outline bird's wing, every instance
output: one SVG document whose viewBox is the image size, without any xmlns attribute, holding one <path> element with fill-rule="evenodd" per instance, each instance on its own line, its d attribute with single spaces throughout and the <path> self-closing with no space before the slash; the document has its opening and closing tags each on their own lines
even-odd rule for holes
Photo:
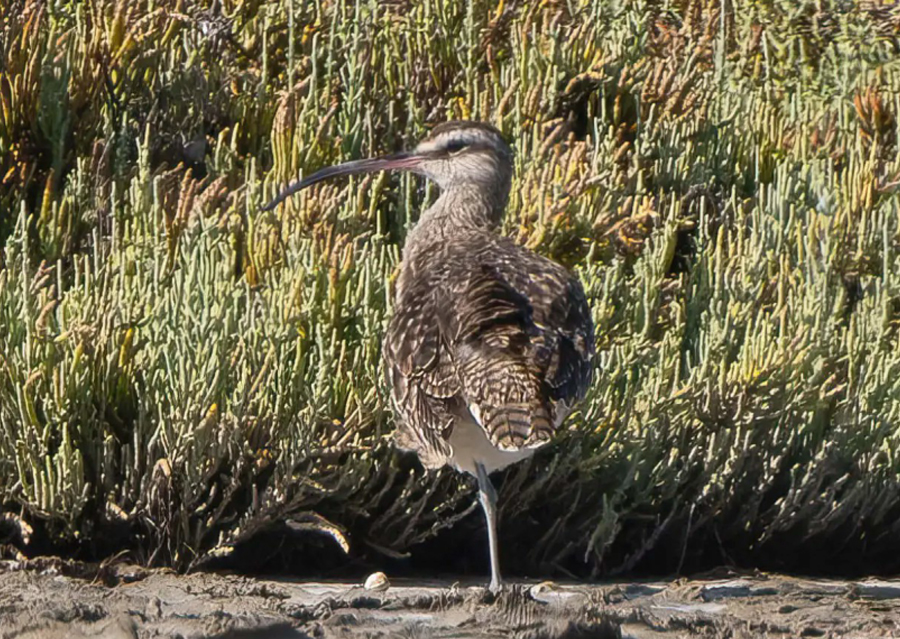
<svg viewBox="0 0 900 639">
<path fill-rule="evenodd" d="M 396 411 L 401 418 L 394 438 L 399 447 L 417 452 L 425 467 L 437 467 L 442 465 L 451 452 L 446 440 L 452 427 L 455 407 L 461 390 L 454 365 L 440 331 L 434 299 L 435 286 L 431 278 L 423 277 L 405 290 L 389 323 L 383 345 L 386 373 Z"/>
<path fill-rule="evenodd" d="M 510 241 L 499 239 L 487 242 L 460 259 L 448 258 L 445 285 L 439 289 L 437 307 L 441 329 L 455 365 L 464 400 L 473 416 L 481 425 L 494 445 L 506 451 L 538 445 L 548 440 L 574 403 L 583 397 L 590 382 L 593 347 L 593 330 L 589 310 L 581 284 L 560 265 L 520 248 Z"/>
<path fill-rule="evenodd" d="M 549 355 L 543 377 L 552 400 L 565 402 L 569 407 L 583 398 L 591 383 L 593 357 L 595 345 L 594 330 L 590 309 L 581 282 L 558 263 L 519 247 L 506 238 L 499 238 L 498 243 L 503 249 L 493 252 L 499 274 L 516 290 L 529 300 L 533 311 L 533 322 L 542 333 L 543 339 L 538 342 L 542 346 L 541 363 Z"/>
</svg>

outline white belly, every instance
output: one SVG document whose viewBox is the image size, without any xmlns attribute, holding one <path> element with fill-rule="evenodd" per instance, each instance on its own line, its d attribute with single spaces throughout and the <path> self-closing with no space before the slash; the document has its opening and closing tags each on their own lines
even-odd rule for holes
<svg viewBox="0 0 900 639">
<path fill-rule="evenodd" d="M 503 451 L 493 446 L 480 426 L 470 419 L 458 418 L 448 441 L 452 450 L 449 462 L 459 470 L 476 476 L 475 463 L 481 463 L 489 474 L 517 462 L 524 460 L 535 452 L 535 448 L 525 448 L 514 451 Z"/>
</svg>

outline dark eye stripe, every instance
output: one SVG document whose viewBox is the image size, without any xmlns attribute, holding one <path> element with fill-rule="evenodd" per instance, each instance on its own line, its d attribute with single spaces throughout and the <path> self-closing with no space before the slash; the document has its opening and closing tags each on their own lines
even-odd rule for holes
<svg viewBox="0 0 900 639">
<path fill-rule="evenodd" d="M 445 145 L 444 150 L 449 153 L 453 153 L 461 150 L 469 146 L 469 142 L 462 140 L 454 140 L 449 142 Z"/>
</svg>

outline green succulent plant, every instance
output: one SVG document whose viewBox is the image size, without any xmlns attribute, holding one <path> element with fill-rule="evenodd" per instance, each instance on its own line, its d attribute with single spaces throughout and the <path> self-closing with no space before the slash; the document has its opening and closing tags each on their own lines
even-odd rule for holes
<svg viewBox="0 0 900 639">
<path fill-rule="evenodd" d="M 892 4 L 736 0 L 620 1 L 282 0 L 10 1 L 0 13 L 0 531 L 26 551 L 36 530 L 59 548 L 107 537 L 105 553 L 128 547 L 144 563 L 188 568 L 222 555 L 277 522 L 329 536 L 347 552 L 401 554 L 458 522 L 479 526 L 468 484 L 451 472 L 423 476 L 391 450 L 392 421 L 382 380 L 380 344 L 404 236 L 435 193 L 411 177 L 380 176 L 322 185 L 267 214 L 259 206 L 285 182 L 328 163 L 407 147 L 436 123 L 453 118 L 486 119 L 505 131 L 516 151 L 516 178 L 503 232 L 573 268 L 586 284 L 597 329 L 596 381 L 587 401 L 552 449 L 506 472 L 501 490 L 501 537 L 521 569 L 594 576 L 633 569 L 659 548 L 677 548 L 662 565 L 675 570 L 716 536 L 724 558 L 788 561 L 799 544 L 818 543 L 873 562 L 885 556 L 900 527 L 900 170 L 897 141 L 900 100 L 900 13 Z"/>
</svg>

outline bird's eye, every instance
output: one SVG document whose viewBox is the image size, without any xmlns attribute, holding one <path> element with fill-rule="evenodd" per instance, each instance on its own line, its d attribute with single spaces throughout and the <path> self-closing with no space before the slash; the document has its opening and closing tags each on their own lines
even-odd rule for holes
<svg viewBox="0 0 900 639">
<path fill-rule="evenodd" d="M 469 146 L 468 142 L 464 140 L 451 140 L 445 145 L 444 150 L 448 153 L 455 153 L 464 149 Z"/>
</svg>

